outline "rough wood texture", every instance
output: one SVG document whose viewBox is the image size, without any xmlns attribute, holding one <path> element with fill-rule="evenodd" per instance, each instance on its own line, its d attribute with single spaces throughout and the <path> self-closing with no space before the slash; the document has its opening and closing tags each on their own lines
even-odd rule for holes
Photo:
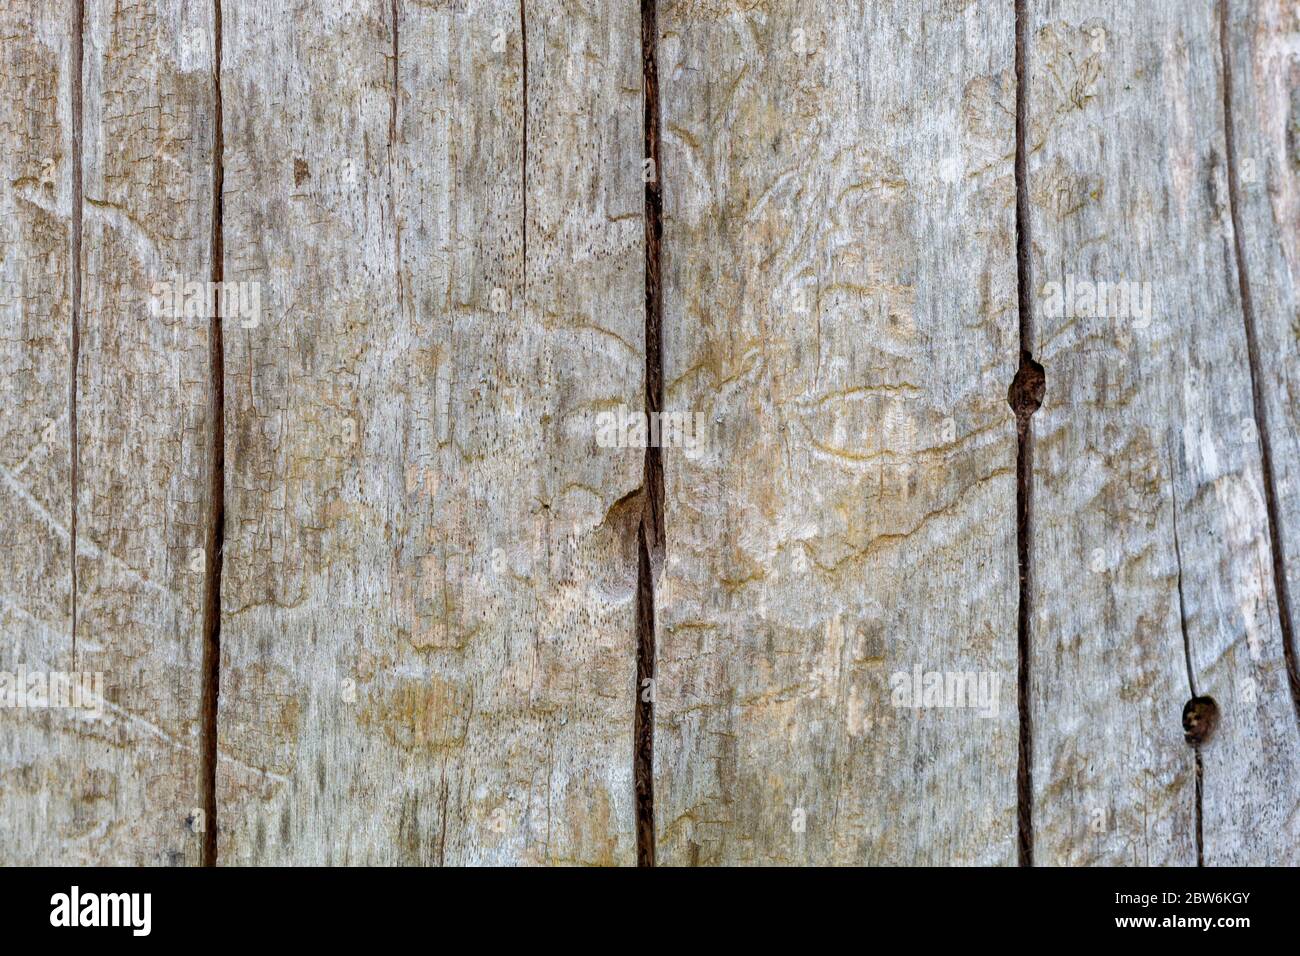
<svg viewBox="0 0 1300 956">
<path fill-rule="evenodd" d="M 72 290 L 71 273 L 72 146 L 69 86 L 72 59 L 71 23 L 66 11 L 37 0 L 5 0 L 0 11 L 0 129 L 5 147 L 0 153 L 0 411 L 0 670 L 13 673 L 22 665 L 39 672 L 71 668 L 71 622 L 69 365 Z M 79 725 L 60 712 L 3 708 L 0 719 L 0 861 L 12 864 L 52 863 L 51 850 L 62 860 L 93 859 L 96 853 L 88 828 L 77 819 L 68 781 L 78 779 L 72 753 Z"/>
<path fill-rule="evenodd" d="M 1300 447 L 1300 6 L 1284 0 L 1233 1 L 1228 3 L 1232 108 L 1238 211 L 1245 266 L 1250 283 L 1257 358 L 1255 373 L 1269 443 L 1278 528 L 1286 577 L 1293 646 L 1300 631 Z M 1300 672 L 1293 658 L 1293 695 L 1300 693 Z"/>
<path fill-rule="evenodd" d="M 660 857 L 664 863 L 1005 863 L 1015 861 L 1016 671 L 1015 427 L 1004 395 L 1018 356 L 1015 265 L 1013 25 L 1009 5 L 809 2 L 753 5 L 675 2 L 661 10 L 659 51 L 664 137 L 665 374 L 668 409 L 706 415 L 715 441 L 701 456 L 666 448 L 666 569 L 660 584 L 656 764 Z M 895 707 L 893 675 L 923 671 L 985 672 L 1001 681 L 995 710 Z"/>
<path fill-rule="evenodd" d="M 640 408 L 640 196 L 638 63 L 633 11 L 602 4 L 529 4 L 527 147 L 520 5 L 505 3 L 360 9 L 342 1 L 287 16 L 279 5 L 226 4 L 227 276 L 265 282 L 263 326 L 232 335 L 227 345 L 228 495 L 221 747 L 221 858 L 232 862 L 625 863 L 631 860 L 631 730 L 634 555 L 626 496 L 640 485 L 640 451 L 595 448 L 594 411 L 620 403 Z"/>
<path fill-rule="evenodd" d="M 1037 864 L 1300 864 L 1300 673 L 1290 679 L 1300 573 L 1300 16 L 1293 0 L 1022 0 L 292 0 L 85 0 L 0 0 L 0 678 L 18 670 L 104 672 L 104 714 L 0 706 L 0 863 L 198 863 L 211 853 L 197 808 L 215 802 L 217 863 L 632 864 L 656 843 L 659 864 L 1015 864 L 1023 825 Z M 1023 340 L 1046 369 L 1046 399 L 1022 444 L 1007 401 Z M 662 378 L 667 421 L 648 455 L 640 415 Z M 214 270 L 228 285 L 220 362 L 206 302 Z M 216 726 L 204 724 L 205 654 L 220 638 Z M 640 695 L 654 696 L 652 766 L 633 745 Z M 1020 733 L 1032 742 L 1032 807 L 1017 807 Z M 633 779 L 654 779 L 653 820 L 638 816 Z M 659 164 L 647 168 L 645 115 L 659 116 Z M 188 296 L 177 318 L 154 295 L 165 282 Z M 1214 698 L 1218 719 L 1184 715 L 1190 697 Z M 1029 709 L 1019 712 L 1017 673 L 1027 663 Z M 662 243 L 645 241 L 660 196 Z M 1028 54 L 1017 80 L 1016 11 Z M 1083 283 L 1108 282 L 1101 313 Z M 1018 659 L 1022 605 L 1032 654 Z"/>
<path fill-rule="evenodd" d="M 191 277 L 207 246 L 209 205 L 203 197 L 211 166 L 207 140 L 210 34 L 207 7 L 161 2 L 124 8 L 93 1 L 84 8 L 84 197 L 74 196 L 67 141 L 44 143 L 51 165 L 20 187 L 16 198 L 27 208 L 14 222 L 57 220 L 60 244 L 45 251 L 48 276 L 61 279 L 69 272 L 73 203 L 82 197 L 83 235 L 80 358 L 75 380 L 78 413 L 77 566 L 75 605 L 66 567 L 50 561 L 48 583 L 31 594 L 57 596 L 60 614 L 40 616 L 44 627 L 23 655 L 29 668 L 103 674 L 103 714 L 92 720 L 84 711 L 49 709 L 34 720 L 47 726 L 50 760 L 16 788 L 32 829 L 19 829 L 38 843 L 18 851 L 46 862 L 144 864 L 197 862 L 200 796 L 196 757 L 200 638 L 197 616 L 203 577 L 191 570 L 191 550 L 202 543 L 202 467 L 208 440 L 205 412 L 206 321 L 153 315 L 154 283 Z M 39 507 L 45 543 L 33 553 L 67 558 L 73 500 L 67 453 L 70 327 L 63 293 L 33 298 L 59 307 L 42 320 L 43 357 L 60 355 L 63 369 L 49 364 L 40 415 L 48 415 L 59 447 L 57 458 L 39 447 L 7 476 L 22 528 Z M 62 56 L 74 41 L 75 22 L 67 15 L 41 39 Z M 72 127 L 62 108 L 18 95 L 11 101 L 42 110 L 55 131 Z M 66 72 L 59 78 L 60 104 L 72 103 Z M 20 489 L 30 474 L 41 477 L 25 495 Z M 20 758 L 14 772 L 31 773 Z M 61 838 L 51 853 L 48 834 Z"/>
<path fill-rule="evenodd" d="M 1295 863 L 1299 841 L 1300 743 L 1285 673 L 1233 237 L 1223 124 L 1218 11 L 1213 3 L 1115 5 L 1059 0 L 1030 4 L 1030 187 L 1038 357 L 1047 370 L 1047 401 L 1036 417 L 1032 699 L 1035 861 L 1040 864 L 1146 864 Z M 1212 695 L 1222 712 L 1217 731 L 1201 748 L 1202 769 L 1184 736 L 1181 713 L 1193 694 Z M 1079 296 L 1084 282 L 1150 283 L 1150 317 L 1110 299 L 1100 313 Z M 1200 810 L 1196 775 L 1203 772 L 1204 797 Z M 1076 284 L 1075 308 L 1068 302 L 1067 280 Z"/>
<path fill-rule="evenodd" d="M 87 771 L 103 781 L 102 803 L 96 803 L 101 859 L 135 863 L 197 863 L 202 830 L 198 746 L 203 576 L 194 554 L 204 543 L 206 449 L 210 442 L 207 408 L 207 314 L 167 315 L 161 283 L 204 282 L 211 226 L 212 23 L 209 5 L 155 0 L 125 8 L 107 0 L 86 3 L 83 295 L 78 376 L 78 538 L 76 667 L 103 673 L 114 708 L 86 760 Z"/>
</svg>

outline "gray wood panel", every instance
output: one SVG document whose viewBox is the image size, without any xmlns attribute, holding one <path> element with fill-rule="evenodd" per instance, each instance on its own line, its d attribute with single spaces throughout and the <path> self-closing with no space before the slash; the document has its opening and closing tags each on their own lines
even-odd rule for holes
<svg viewBox="0 0 1300 956">
<path fill-rule="evenodd" d="M 1038 864 L 1195 865 L 1199 854 L 1209 863 L 1295 861 L 1298 735 L 1285 672 L 1233 235 L 1225 139 L 1218 8 L 1212 3 L 1112 5 L 1056 0 L 1031 4 L 1029 161 L 1037 355 L 1047 370 L 1047 398 L 1036 418 L 1032 696 L 1035 860 Z M 1211 695 L 1220 707 L 1220 725 L 1198 754 L 1184 739 L 1181 713 L 1193 694 Z M 1203 776 L 1202 846 L 1198 847 L 1197 773 Z M 1090 284 L 1105 282 L 1108 289 L 1089 303 Z"/>
<path fill-rule="evenodd" d="M 5 79 L 23 85 L 6 99 L 40 158 L 20 156 L 6 201 L 14 206 L 15 249 L 39 250 L 40 271 L 23 268 L 23 254 L 11 259 L 26 304 L 8 314 L 18 319 L 23 371 L 14 384 L 29 389 L 24 413 L 15 423 L 35 440 L 21 461 L 6 463 L 5 483 L 21 539 L 8 554 L 29 570 L 41 574 L 11 604 L 23 635 L 16 657 L 30 669 L 84 674 L 94 696 L 81 706 L 4 714 L 21 721 L 6 768 L 5 817 L 16 821 L 14 859 L 52 863 L 147 864 L 198 862 L 201 800 L 197 756 L 202 575 L 193 571 L 193 550 L 203 544 L 205 504 L 202 494 L 207 433 L 206 314 L 174 318 L 153 309 L 159 283 L 205 279 L 210 224 L 211 10 L 203 4 L 147 3 L 127 8 L 92 1 L 85 7 L 82 129 L 85 179 L 77 196 L 73 174 L 75 7 L 29 12 L 33 43 Z M 79 207 L 82 221 L 75 502 L 71 469 L 72 236 Z M 75 604 L 69 552 L 75 533 L 77 557 Z"/>
<path fill-rule="evenodd" d="M 162 0 L 70 2 L 0 1 L 0 681 L 17 672 L 102 673 L 103 709 L 0 706 L 0 863 L 200 864 L 205 836 L 204 600 L 219 565 L 220 698 L 215 727 L 218 863 L 630 865 L 638 860 L 635 773 L 651 774 L 658 864 L 1016 864 L 1019 733 L 1032 740 L 1031 832 L 1035 865 L 1300 863 L 1300 560 L 1300 15 L 1293 1 L 657 0 L 657 90 L 643 90 L 642 6 L 619 0 Z M 1025 332 L 1047 393 L 1030 426 L 1027 712 L 1018 712 L 1018 435 L 1007 398 Z M 228 282 L 218 409 L 208 279 Z M 652 766 L 633 753 L 640 694 L 654 695 Z M 665 413 L 646 452 L 642 415 L 660 372 Z M 647 249 L 648 173 L 662 196 L 662 242 Z M 647 97 L 660 122 L 658 167 L 645 169 Z M 645 297 L 655 261 L 661 268 L 662 345 Z M 1016 179 L 1018 91 L 1026 97 L 1023 182 Z M 1017 186 L 1028 218 L 1027 261 L 1017 265 Z M 647 634 L 657 661 L 653 688 L 636 681 Z M 209 555 L 210 516 L 223 507 L 224 551 Z M 1023 87 L 1014 61 L 1017 9 L 1026 42 Z M 639 535 L 648 531 L 647 591 L 639 591 Z"/>
<path fill-rule="evenodd" d="M 340 3 L 286 17 L 278 5 L 226 4 L 227 274 L 262 280 L 267 321 L 232 337 L 227 349 L 228 462 L 221 727 L 221 859 L 231 862 L 416 863 L 623 863 L 631 861 L 631 724 L 634 552 L 621 501 L 640 485 L 640 451 L 596 448 L 594 412 L 621 403 L 639 408 L 642 366 L 638 56 L 632 11 L 603 5 L 527 4 L 495 3 L 434 6 L 401 3 L 379 9 Z M 529 39 L 526 116 L 523 39 Z"/>
<path fill-rule="evenodd" d="M 1004 396 L 1018 357 L 1014 221 L 1014 31 L 1010 5 L 807 2 L 784 4 L 664 3 L 660 15 L 659 63 L 663 129 L 666 407 L 704 421 L 708 447 L 665 448 L 667 546 L 658 592 L 657 815 L 660 859 L 667 864 L 1008 863 L 1016 859 L 1016 429 Z M 900 695 L 918 672 L 922 705 L 927 675 L 971 674 L 999 696 L 986 707 L 911 706 Z"/>
<path fill-rule="evenodd" d="M 6 148 L 0 151 L 0 409 L 0 507 L 6 517 L 0 523 L 0 670 L 16 677 L 19 666 L 41 673 L 72 669 L 70 378 L 72 307 L 72 127 L 71 116 L 72 24 L 67 12 L 33 0 L 0 3 L 0 126 Z M 17 865 L 54 861 L 46 855 L 53 847 L 58 859 L 94 859 L 90 822 L 79 817 L 66 781 L 77 776 L 73 761 L 79 724 L 52 710 L 0 708 L 0 860 Z"/>
</svg>

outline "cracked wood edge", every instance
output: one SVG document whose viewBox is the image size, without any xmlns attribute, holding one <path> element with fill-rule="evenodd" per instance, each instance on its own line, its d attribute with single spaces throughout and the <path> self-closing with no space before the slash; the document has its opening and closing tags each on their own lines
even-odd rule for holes
<svg viewBox="0 0 1300 956">
<path fill-rule="evenodd" d="M 1032 702 L 1035 856 L 1040 865 L 1174 865 L 1295 862 L 1298 739 L 1283 662 L 1232 234 L 1225 157 L 1217 8 L 1209 3 L 1123 5 L 1057 0 L 1029 3 L 1029 163 L 1038 358 L 1047 370 L 1047 398 L 1036 417 Z M 1151 320 L 1058 316 L 1047 283 L 1086 280 L 1151 282 Z M 1204 746 L 1203 847 L 1197 847 L 1196 753 L 1184 740 L 1180 714 L 1192 692 L 1214 696 L 1222 714 L 1217 732 Z"/>
<path fill-rule="evenodd" d="M 600 408 L 641 405 L 641 210 L 638 35 L 633 10 L 528 2 L 528 154 L 524 153 L 521 9 L 517 1 L 430 6 L 400 2 L 376 11 L 337 1 L 294 16 L 269 3 L 223 6 L 226 125 L 226 278 L 263 281 L 263 324 L 227 335 L 227 509 L 220 744 L 221 863 L 628 863 L 634 854 L 631 803 L 636 491 L 642 478 L 640 449 L 597 449 L 592 417 Z"/>
<path fill-rule="evenodd" d="M 1014 212 L 1014 34 L 1011 5 L 798 2 L 755 6 L 677 1 L 661 5 L 659 59 L 663 128 L 665 377 L 668 409 L 703 414 L 711 427 L 711 446 L 699 456 L 665 448 L 667 545 L 656 601 L 659 622 L 655 769 L 659 856 L 669 864 L 1010 863 L 1016 859 L 1016 430 L 1005 396 L 1019 357 Z M 987 672 L 1001 681 L 997 712 L 894 707 L 892 675 L 920 670 Z"/>
</svg>

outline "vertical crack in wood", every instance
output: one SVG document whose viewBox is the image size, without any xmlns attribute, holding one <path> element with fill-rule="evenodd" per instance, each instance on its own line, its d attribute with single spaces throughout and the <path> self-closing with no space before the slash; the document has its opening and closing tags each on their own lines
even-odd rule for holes
<svg viewBox="0 0 1300 956">
<path fill-rule="evenodd" d="M 210 431 L 208 505 L 205 556 L 205 588 L 202 619 L 203 653 L 201 720 L 201 785 L 204 807 L 202 866 L 217 865 L 217 819 L 216 780 L 220 663 L 221 584 L 224 537 L 224 348 L 222 322 L 224 302 L 220 284 L 224 281 L 224 239 L 223 235 L 224 141 L 221 79 L 222 67 L 222 29 L 221 0 L 214 0 L 213 61 L 214 104 L 212 221 L 211 244 L 211 280 L 215 291 L 213 314 L 209 316 Z"/>
<path fill-rule="evenodd" d="M 653 773 L 654 707 L 653 692 L 646 694 L 646 687 L 652 688 L 655 672 L 654 645 L 655 612 L 652 574 L 646 524 L 644 519 L 638 528 L 637 646 L 636 693 L 634 720 L 634 770 L 637 866 L 652 868 L 655 864 L 654 784 Z"/>
<path fill-rule="evenodd" d="M 399 53 L 399 25 L 397 0 L 391 0 L 390 7 L 390 14 L 392 22 L 392 75 L 389 93 L 390 107 L 388 142 L 390 158 L 396 139 L 398 103 Z"/>
<path fill-rule="evenodd" d="M 1167 449 L 1167 457 L 1169 465 L 1172 527 L 1173 542 L 1177 568 L 1177 588 L 1179 604 L 1180 623 L 1189 688 L 1192 697 L 1198 696 L 1197 694 L 1186 615 L 1184 581 L 1177 511 L 1178 507 L 1176 489 L 1174 485 L 1174 472 L 1172 450 Z"/>
<path fill-rule="evenodd" d="M 529 160 L 528 131 L 529 118 L 528 87 L 529 72 L 525 0 L 519 0 L 519 16 L 521 33 L 522 101 L 522 135 L 521 185 L 522 203 L 521 229 L 522 241 L 522 274 L 523 306 L 525 313 L 527 308 L 528 268 L 528 164 Z"/>
<path fill-rule="evenodd" d="M 1226 160 L 1230 214 L 1250 374 L 1254 418 L 1259 441 L 1264 496 L 1269 528 L 1274 580 L 1288 681 L 1296 718 L 1300 723 L 1300 671 L 1297 664 L 1288 585 L 1285 570 L 1285 557 L 1278 511 L 1267 410 L 1263 399 L 1254 306 L 1241 219 L 1241 207 L 1235 138 L 1229 0 L 1220 0 L 1220 40 Z"/>
<path fill-rule="evenodd" d="M 1180 624 L 1191 701 L 1198 699 L 1186 614 L 1184 579 L 1178 523 L 1178 504 L 1174 476 L 1174 470 L 1172 450 L 1167 448 L 1167 457 L 1169 465 L 1172 533 L 1177 572 L 1177 584 Z M 1197 852 L 1197 866 L 1204 866 L 1203 792 L 1204 766 L 1199 742 L 1194 744 L 1195 778 L 1195 833 Z"/>
<path fill-rule="evenodd" d="M 638 530 L 637 653 L 634 716 L 634 771 L 637 862 L 639 866 L 655 866 L 654 779 L 654 709 L 656 662 L 654 583 L 665 545 L 663 469 L 661 451 L 654 442 L 647 442 L 641 519 Z M 641 0 L 641 33 L 643 80 L 644 161 L 648 161 L 644 198 L 645 264 L 645 409 L 647 416 L 658 416 L 663 404 L 662 339 L 662 295 L 660 245 L 662 236 L 662 206 L 660 148 L 660 119 L 657 60 L 657 0 Z"/>
<path fill-rule="evenodd" d="M 401 224 L 398 220 L 394 174 L 394 163 L 398 129 L 400 44 L 398 0 L 391 0 L 390 9 L 392 24 L 392 75 L 389 93 L 390 109 L 387 151 L 388 161 L 389 215 L 394 237 L 394 273 L 396 278 L 398 315 L 405 314 L 405 300 L 402 261 L 402 239 Z"/>
<path fill-rule="evenodd" d="M 1203 785 L 1204 771 L 1203 758 L 1200 744 L 1194 744 L 1195 773 L 1195 830 L 1197 854 L 1197 867 L 1204 867 L 1203 795 Z"/>
<path fill-rule="evenodd" d="M 1032 584 L 1030 536 L 1032 532 L 1032 433 L 1029 419 L 1040 405 L 1045 389 L 1044 369 L 1032 359 L 1033 330 L 1030 219 L 1027 162 L 1028 107 L 1026 54 L 1027 0 L 1015 0 L 1015 51 L 1016 97 L 1015 142 L 1016 234 L 1020 359 L 1018 369 L 1007 396 L 1017 420 L 1017 542 L 1019 581 L 1017 628 L 1018 763 L 1017 772 L 1017 811 L 1018 861 L 1021 866 L 1033 866 L 1033 840 L 1032 727 L 1030 710 L 1031 644 L 1031 606 Z"/>
<path fill-rule="evenodd" d="M 83 175 L 83 81 L 85 0 L 75 0 L 73 7 L 73 39 L 70 83 L 72 136 L 71 260 L 71 285 L 69 383 L 70 507 L 69 525 L 71 606 L 70 611 L 72 671 L 77 667 L 78 588 L 77 560 L 78 540 L 79 460 L 78 395 L 82 283 Z"/>
<path fill-rule="evenodd" d="M 449 794 L 449 786 L 445 778 L 446 765 L 444 761 L 442 766 L 440 803 L 439 808 L 440 823 L 439 836 L 438 867 L 446 867 L 446 852 L 447 810 Z"/>
</svg>

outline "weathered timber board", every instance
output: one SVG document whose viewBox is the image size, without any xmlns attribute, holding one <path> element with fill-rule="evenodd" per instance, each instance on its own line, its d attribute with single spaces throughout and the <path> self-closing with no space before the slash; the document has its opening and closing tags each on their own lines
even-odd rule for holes
<svg viewBox="0 0 1300 956">
<path fill-rule="evenodd" d="M 1036 864 L 1168 864 L 1294 862 L 1297 850 L 1300 744 L 1285 671 L 1231 220 L 1217 6 L 1211 3 L 1114 5 L 1059 0 L 1029 4 L 1029 170 L 1036 355 L 1046 368 L 1047 398 L 1034 420 L 1034 464 L 1031 713 L 1034 747 L 1033 827 Z M 1182 731 L 1182 709 L 1193 693 L 1213 696 L 1222 714 L 1217 732 L 1201 747 L 1202 770 Z M 1089 305 L 1082 282 L 1138 283 L 1127 308 L 1107 291 L 1105 309 Z M 1198 834 L 1197 772 L 1203 773 L 1203 843 Z"/>
<path fill-rule="evenodd" d="M 113 708 L 84 760 L 106 793 L 95 815 L 108 830 L 97 835 L 100 860 L 127 863 L 198 863 L 203 802 L 198 754 L 202 647 L 201 620 L 210 433 L 207 312 L 167 313 L 167 290 L 206 288 L 212 228 L 213 29 L 210 5 L 156 0 L 125 7 L 109 0 L 94 0 L 85 5 L 83 257 L 79 363 L 76 378 L 78 418 L 76 668 L 103 672 Z"/>
<path fill-rule="evenodd" d="M 0 419 L 0 669 L 14 674 L 23 665 L 35 671 L 71 669 L 71 501 L 69 401 L 72 296 L 71 263 L 72 153 L 70 77 L 72 60 L 71 21 L 66 11 L 35 0 L 8 0 L 0 6 L 0 126 L 5 148 L 0 153 Z M 52 849 L 64 860 L 96 858 L 87 818 L 79 814 L 66 782 L 79 776 L 75 762 L 79 725 L 57 711 L 0 709 L 0 860 L 13 865 L 49 862 Z"/>
<path fill-rule="evenodd" d="M 1296 604 L 1300 589 L 1300 273 L 1300 5 L 1279 0 L 1238 2 L 1228 4 L 1234 144 L 1239 219 L 1257 343 L 1257 383 L 1269 444 L 1283 566 L 1286 575 L 1292 636 L 1300 630 L 1300 612 Z"/>
<path fill-rule="evenodd" d="M 0 707 L 0 863 L 198 864 L 203 856 L 203 603 L 210 569 L 221 563 L 216 859 L 229 864 L 632 864 L 637 858 L 633 716 L 639 694 L 654 695 L 654 830 L 659 864 L 1016 863 L 1018 731 L 1033 743 L 1028 825 L 1036 865 L 1300 863 L 1300 675 L 1287 676 L 1288 638 L 1300 625 L 1300 10 L 1292 0 L 1188 0 L 1182 4 L 1024 0 L 1029 315 L 1017 311 L 1015 12 L 1011 0 L 658 0 L 659 168 L 644 169 L 641 9 L 625 0 L 158 0 L 121 4 L 0 0 L 0 672 L 102 672 L 104 711 Z M 655 686 L 636 687 L 638 537 L 646 456 L 625 428 L 644 407 L 648 377 L 644 174 L 662 193 L 662 371 L 673 428 L 661 429 L 666 540 L 652 543 Z M 1006 401 L 1024 330 L 1047 375 L 1046 401 L 1031 422 L 1028 713 L 1017 711 L 1017 432 Z M 213 347 L 205 308 L 165 312 L 158 284 L 206 296 L 217 228 L 218 269 L 256 312 L 224 317 L 224 554 L 208 556 Z M 915 676 L 971 674 L 995 695 L 985 711 L 900 701 Z M 1217 701 L 1218 726 L 1199 746 L 1184 740 L 1183 707 L 1196 694 Z M 1078 284 L 1135 282 L 1137 299 L 1096 314 Z"/>
<path fill-rule="evenodd" d="M 68 453 L 71 282 L 33 299 L 58 306 L 40 322 L 43 348 L 33 365 L 42 375 L 43 406 L 23 422 L 38 441 L 5 478 L 19 521 L 41 538 L 7 555 L 41 559 L 44 582 L 15 600 L 18 605 L 46 594 L 60 611 L 21 615 L 32 626 L 18 654 L 29 669 L 102 675 L 102 715 L 53 707 L 30 719 L 45 732 L 45 761 L 20 752 L 6 768 L 16 785 L 4 788 L 5 818 L 16 817 L 17 859 L 63 863 L 147 864 L 197 862 L 202 802 L 197 758 L 201 636 L 197 621 L 204 576 L 193 551 L 203 544 L 205 456 L 208 445 L 206 319 L 153 315 L 155 283 L 202 279 L 210 232 L 211 25 L 209 7 L 161 2 L 123 7 L 92 1 L 84 6 L 83 197 L 73 195 L 71 138 L 55 131 L 71 129 L 73 6 L 59 20 L 39 18 L 35 42 L 56 58 L 58 102 L 17 94 L 10 101 L 25 110 L 41 110 L 48 135 L 40 174 L 23 174 L 14 199 L 23 206 L 13 224 L 58 221 L 59 244 L 42 251 L 47 282 L 68 277 L 75 201 L 81 198 L 82 235 L 79 361 L 75 376 L 78 474 L 74 500 Z M 77 574 L 74 596 L 68 554 L 76 508 Z M 42 446 L 42 418 L 49 420 L 55 447 Z"/>
<path fill-rule="evenodd" d="M 659 61 L 664 147 L 665 377 L 668 409 L 707 417 L 712 441 L 701 454 L 665 448 L 667 545 L 659 590 L 656 762 L 659 856 L 665 864 L 1008 863 L 1016 860 L 1016 431 L 1005 396 L 1018 356 L 1015 255 L 1013 18 L 1010 4 L 805 3 L 665 3 L 659 15 Z M 999 703 L 984 717 L 975 709 L 894 707 L 895 674 L 911 677 L 920 672 L 979 672 L 1001 681 Z"/>
<path fill-rule="evenodd" d="M 530 4 L 525 23 L 515 2 L 367 7 L 342 2 L 287 12 L 278 5 L 225 4 L 226 277 L 263 281 L 265 322 L 230 334 L 227 347 L 228 468 L 221 725 L 221 858 L 230 862 L 435 863 L 629 863 L 633 855 L 631 793 L 635 509 L 619 502 L 640 486 L 641 451 L 596 449 L 592 419 L 599 408 L 642 404 L 639 63 L 634 11 L 613 5 Z M 522 27 L 527 29 L 527 116 Z"/>
</svg>

